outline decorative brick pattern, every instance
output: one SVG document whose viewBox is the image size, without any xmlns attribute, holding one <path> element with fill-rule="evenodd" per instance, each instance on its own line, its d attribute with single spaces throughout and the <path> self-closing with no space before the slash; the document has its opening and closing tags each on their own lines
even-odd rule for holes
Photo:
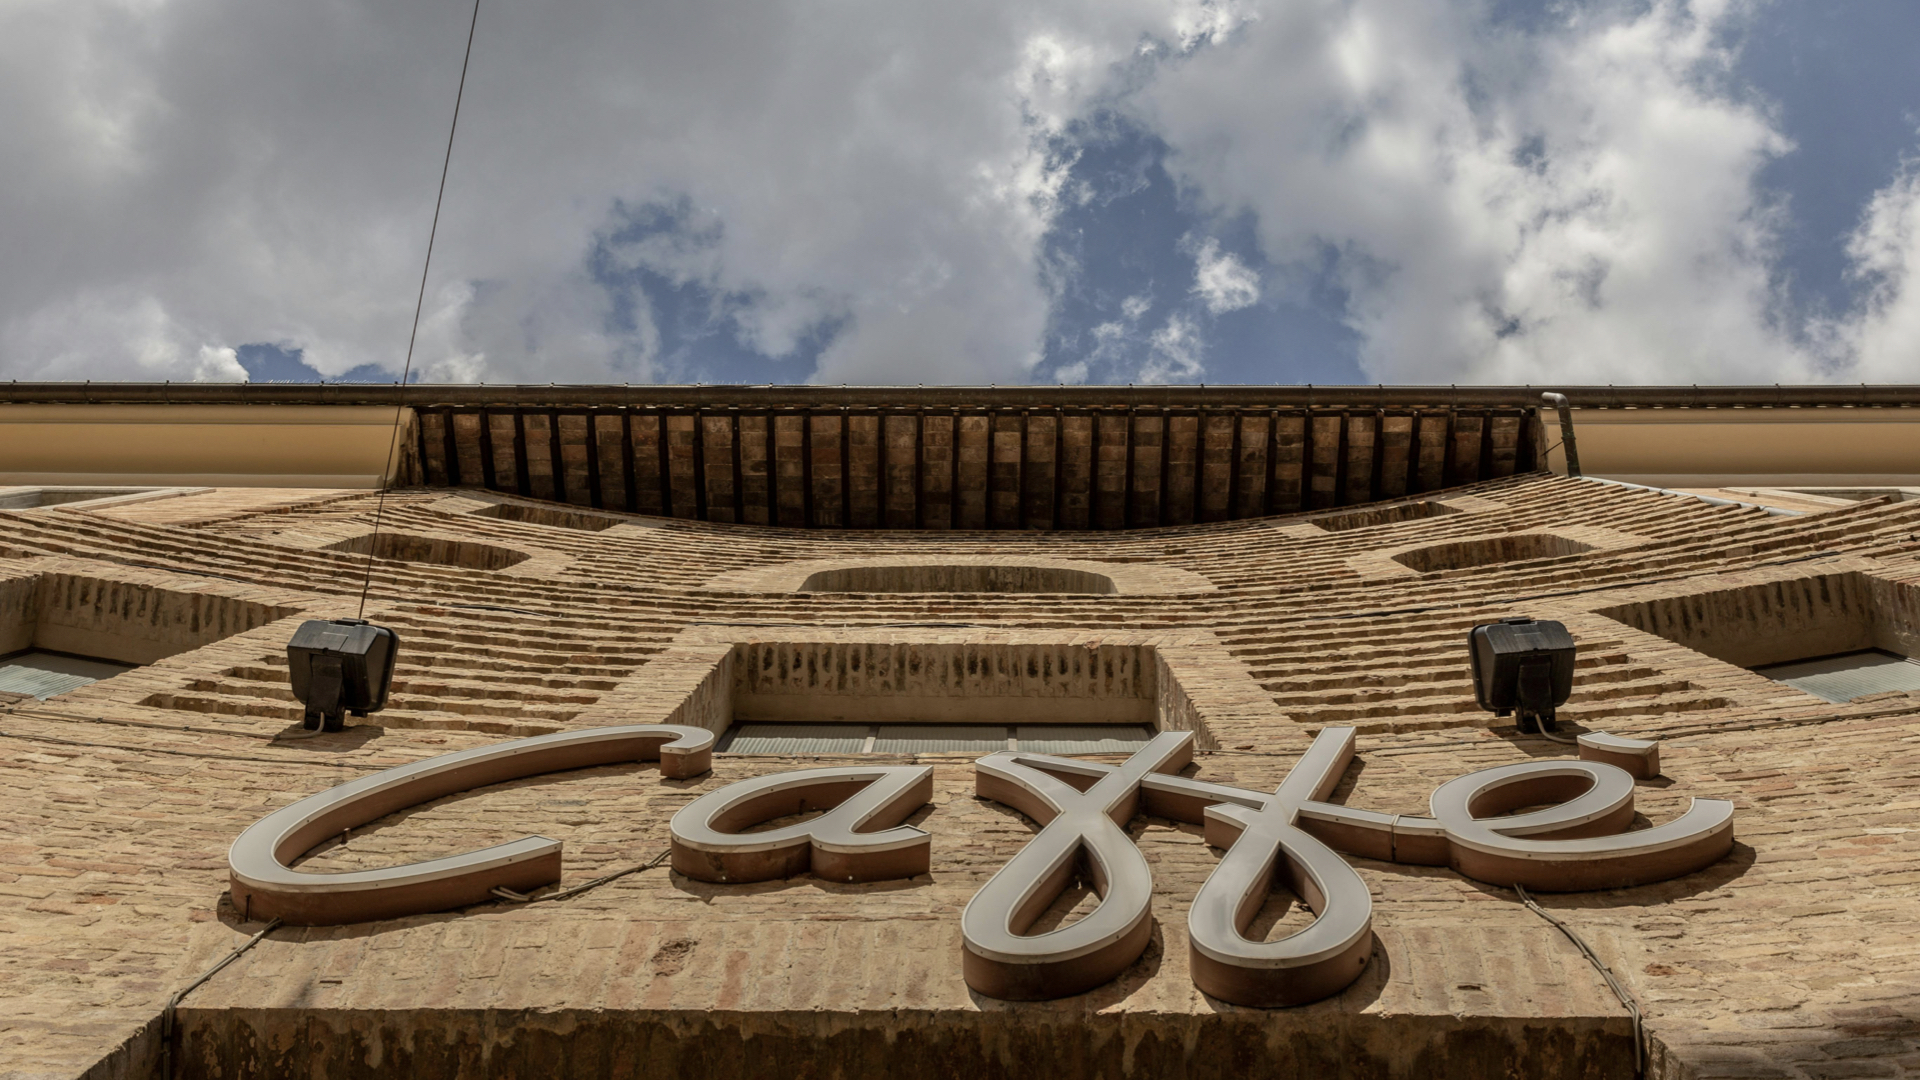
<svg viewBox="0 0 1920 1080">
<path fill-rule="evenodd" d="M 617 722 L 715 723 L 734 714 L 743 658 L 794 645 L 835 658 L 855 647 L 1022 658 L 1121 647 L 1152 658 L 1153 716 L 1205 733 L 1197 776 L 1271 791 L 1322 725 L 1360 726 L 1360 757 L 1332 798 L 1388 813 L 1421 814 L 1434 787 L 1468 770 L 1565 752 L 1472 709 L 1463 642 L 1474 622 L 1518 613 L 1565 620 L 1582 647 L 1575 696 L 1560 715 L 1571 724 L 1662 740 L 1663 779 L 1639 786 L 1641 813 L 1666 821 L 1697 795 L 1736 802 L 1736 853 L 1707 872 L 1655 886 L 1544 899 L 1591 943 L 1645 1007 L 1654 1078 L 1899 1075 L 1920 1069 L 1919 901 L 1920 701 L 1907 694 L 1834 706 L 1648 630 L 1625 611 L 1699 610 L 1697 598 L 1845 577 L 1904 613 L 1920 573 L 1920 504 L 1862 505 L 1791 519 L 1628 489 L 1527 475 L 1440 495 L 1461 512 L 1326 531 L 1303 517 L 1214 522 L 1222 433 L 1209 417 L 1170 430 L 1201 454 L 1197 524 L 1099 534 L 862 532 L 908 511 L 893 486 L 738 488 L 748 525 L 697 522 L 681 503 L 722 492 L 710 452 L 734 427 L 668 415 L 666 443 L 617 439 L 635 493 L 671 494 L 674 517 L 635 518 L 576 502 L 579 458 L 528 456 L 526 482 L 619 526 L 500 510 L 493 494 L 401 490 L 387 497 L 383 529 L 526 551 L 529 561 L 504 570 L 377 560 L 368 612 L 403 638 L 392 708 L 335 735 L 296 741 L 282 650 L 296 619 L 352 614 L 365 564 L 311 540 L 367 531 L 375 503 L 368 492 L 169 522 L 81 512 L 0 513 L 0 619 L 26 610 L 24 581 L 87 578 L 271 609 L 275 616 L 51 701 L 0 706 L 0 1073 L 147 1076 L 160 1045 L 152 1025 L 168 995 L 253 932 L 224 901 L 226 844 L 266 811 L 368 771 L 507 737 Z M 1343 996 L 1303 1009 L 1264 1013 L 1205 1000 L 1187 977 L 1184 911 L 1218 857 L 1191 827 L 1143 817 L 1129 826 L 1155 871 L 1155 945 L 1121 980 L 1076 999 L 1017 1007 L 969 996 L 958 974 L 958 909 L 1035 828 L 1005 808 L 975 800 L 966 759 L 934 754 L 935 798 L 915 823 L 934 834 L 932 874 L 906 883 L 710 886 L 647 870 L 563 901 L 276 934 L 190 996 L 181 1012 L 175 1074 L 640 1074 L 643 1065 L 686 1075 L 1034 1074 L 1627 1077 L 1632 1059 L 1625 1014 L 1574 947 L 1510 896 L 1442 870 L 1354 861 L 1376 898 L 1377 948 L 1368 974 Z M 567 885 L 645 861 L 664 848 L 668 817 L 702 792 L 762 772 L 844 760 L 720 756 L 712 775 L 671 782 L 649 764 L 591 769 L 469 792 L 402 812 L 311 853 L 311 870 L 388 865 L 535 833 L 564 841 Z M 1168 595 L 844 594 L 712 588 L 709 582 L 817 563 L 968 560 L 1086 563 L 1195 576 L 1213 587 Z M 1082 490 L 1096 517 L 1126 496 L 1139 520 L 1163 521 L 1157 416 L 1130 442 L 1112 416 L 1080 427 L 1067 417 L 1067 458 L 1135 469 L 1130 487 L 1092 476 Z M 1567 558 L 1380 578 L 1359 568 L 1388 552 L 1522 532 L 1555 532 L 1595 547 Z M 1360 459 L 1281 413 L 1248 468 L 1324 501 L 1339 498 Z M 960 417 L 957 460 L 922 454 L 963 474 L 957 524 L 987 526 L 1040 505 L 974 500 L 1012 418 Z M 780 469 L 818 477 L 843 452 L 837 418 L 739 417 Z M 1462 426 L 1424 415 L 1378 428 L 1421 476 L 1458 468 Z M 846 453 L 876 458 L 901 421 L 847 432 Z M 750 524 L 844 514 L 853 528 L 808 534 Z M 1307 917 L 1276 895 L 1254 925 L 1280 933 Z M 494 439 L 496 477 L 521 467 L 510 443 Z M 1099 429 L 1101 440 L 1075 457 L 1071 436 Z M 1196 481 L 1170 467 L 1169 492 Z"/>
</svg>

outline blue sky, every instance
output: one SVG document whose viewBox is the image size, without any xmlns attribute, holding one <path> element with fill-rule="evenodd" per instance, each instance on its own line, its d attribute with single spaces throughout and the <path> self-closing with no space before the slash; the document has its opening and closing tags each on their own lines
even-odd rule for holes
<svg viewBox="0 0 1920 1080">
<path fill-rule="evenodd" d="M 983 4 L 962 12 L 857 2 L 827 12 L 786 0 L 714 8 L 568 0 L 539 11 L 484 6 L 415 360 L 416 380 L 514 382 L 1629 382 L 1920 381 L 1920 5 L 1909 0 L 1590 0 L 1132 0 Z M 0 375 L 7 377 L 393 381 L 399 375 L 467 9 L 463 0 L 281 11 L 216 0 L 139 9 L 79 1 L 0 13 L 0 130 L 27 153 L 0 171 L 0 221 L 22 256 L 0 278 Z"/>
<path fill-rule="evenodd" d="M 1761 9 L 1745 35 L 1734 76 L 1778 112 L 1779 126 L 1796 148 L 1770 161 L 1758 178 L 1764 189 L 1788 201 L 1789 213 L 1783 233 L 1782 273 L 1788 277 L 1796 310 L 1846 310 L 1860 294 L 1860 282 L 1849 280 L 1846 242 L 1868 200 L 1920 152 L 1920 5 L 1906 0 L 1844 0 L 1840 2 L 1773 3 Z"/>
</svg>

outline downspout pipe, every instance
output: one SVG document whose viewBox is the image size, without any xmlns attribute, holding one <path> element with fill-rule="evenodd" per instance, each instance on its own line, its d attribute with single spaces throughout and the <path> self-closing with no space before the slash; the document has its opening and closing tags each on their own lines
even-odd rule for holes
<svg viewBox="0 0 1920 1080">
<path fill-rule="evenodd" d="M 1569 477 L 1578 478 L 1582 476 L 1577 450 L 1569 400 L 1565 394 L 1554 392 L 1544 392 L 1541 396 L 1543 402 L 1557 411 L 1561 435 L 1561 443 Z"/>
<path fill-rule="evenodd" d="M 1713 505 L 1734 506 L 1761 510 L 1771 516 L 1800 516 L 1800 512 L 1748 502 L 1725 499 L 1608 479 L 1584 477 L 1580 467 L 1569 399 L 1564 393 L 1544 392 L 1541 397 L 1544 404 L 1555 409 L 1558 414 L 1563 449 L 1569 477 L 1618 486 L 1650 491 L 1694 499 Z"/>
</svg>

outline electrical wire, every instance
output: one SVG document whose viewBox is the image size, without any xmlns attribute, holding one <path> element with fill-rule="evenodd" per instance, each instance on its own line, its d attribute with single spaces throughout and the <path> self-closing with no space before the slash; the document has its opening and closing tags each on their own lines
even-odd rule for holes
<svg viewBox="0 0 1920 1080">
<path fill-rule="evenodd" d="M 272 931 L 281 925 L 282 920 L 276 917 L 250 939 L 235 948 L 219 961 L 182 989 L 170 996 L 160 1017 L 161 1073 L 163 1080 L 172 1080 L 172 1061 L 171 1044 L 177 1008 L 181 1000 L 256 945 Z"/>
<path fill-rule="evenodd" d="M 502 886 L 493 888 L 490 892 L 501 901 L 521 904 L 562 899 L 581 893 L 631 874 L 656 868 L 666 861 L 670 854 L 670 849 L 662 851 L 648 862 L 617 871 L 575 886 L 546 895 L 535 895 L 523 894 Z"/>
<path fill-rule="evenodd" d="M 1572 928 L 1534 901 L 1523 887 L 1516 882 L 1514 887 L 1524 905 L 1556 927 L 1579 949 L 1598 971 L 1609 988 L 1629 1013 L 1632 1021 L 1635 1060 L 1634 1075 L 1637 1079 L 1644 1074 L 1644 1038 L 1642 1013 L 1637 1002 L 1621 985 L 1610 969 Z"/>
<path fill-rule="evenodd" d="M 407 350 L 395 403 L 395 414 L 371 533 L 363 583 L 356 617 L 363 617 L 377 550 L 385 497 L 392 473 L 410 373 L 424 301 L 424 296 L 451 157 L 477 23 L 479 0 L 474 0 L 470 25 L 443 162 Z"/>
</svg>

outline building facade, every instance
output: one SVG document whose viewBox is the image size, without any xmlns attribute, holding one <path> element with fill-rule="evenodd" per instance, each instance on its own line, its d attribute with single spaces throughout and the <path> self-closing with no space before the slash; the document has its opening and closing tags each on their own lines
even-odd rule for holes
<svg viewBox="0 0 1920 1080">
<path fill-rule="evenodd" d="M 1830 1077 L 1920 1070 L 1915 817 L 1920 763 L 1920 506 L 1898 482 L 1920 466 L 1901 459 L 1766 473 L 1673 463 L 1706 497 L 1557 474 L 1556 423 L 1510 402 L 1263 404 L 1226 397 L 1162 410 L 1087 397 L 975 415 L 908 396 L 833 413 L 797 393 L 792 408 L 519 402 L 407 406 L 393 489 L 230 486 L 201 466 L 43 468 L 0 494 L 0 755 L 7 798 L 0 878 L 0 1071 L 22 1076 L 933 1076 Z M 687 728 L 691 741 L 483 773 L 267 852 L 266 878 L 239 864 L 237 839 L 326 791 L 592 740 L 626 726 Z M 400 639 L 390 702 L 336 732 L 308 732 L 289 684 L 287 641 L 302 621 L 353 617 L 363 615 Z M 1466 647 L 1473 626 L 1516 616 L 1563 622 L 1579 648 L 1555 740 L 1477 706 Z M 459 895 L 333 888 L 529 837 L 551 842 Z M 1223 868 L 1265 834 L 1334 859 L 1219 906 Z M 1475 848 L 1475 824 L 1625 783 L 1603 808 Z M 1336 928 L 1351 971 L 1274 976 L 1259 947 Z M 1562 780 L 1519 801 L 1443 793 L 1495 769 Z M 1582 869 L 1633 851 L 1653 861 L 1712 813 L 1687 857 L 1616 879 Z M 726 800 L 798 784 L 822 769 L 840 789 L 723 812 Z M 1081 932 L 1044 979 L 1007 951 Z M 840 806 L 886 789 L 888 806 L 830 836 Z M 1013 942 L 979 931 L 1009 881 Z M 346 477 L 360 464 L 294 465 L 272 475 Z M 1283 808 L 1290 776 L 1325 773 Z M 1306 987 L 1284 1002 L 1248 1003 L 1272 987 Z M 1208 946 L 1239 934 L 1250 960 Z"/>
</svg>

